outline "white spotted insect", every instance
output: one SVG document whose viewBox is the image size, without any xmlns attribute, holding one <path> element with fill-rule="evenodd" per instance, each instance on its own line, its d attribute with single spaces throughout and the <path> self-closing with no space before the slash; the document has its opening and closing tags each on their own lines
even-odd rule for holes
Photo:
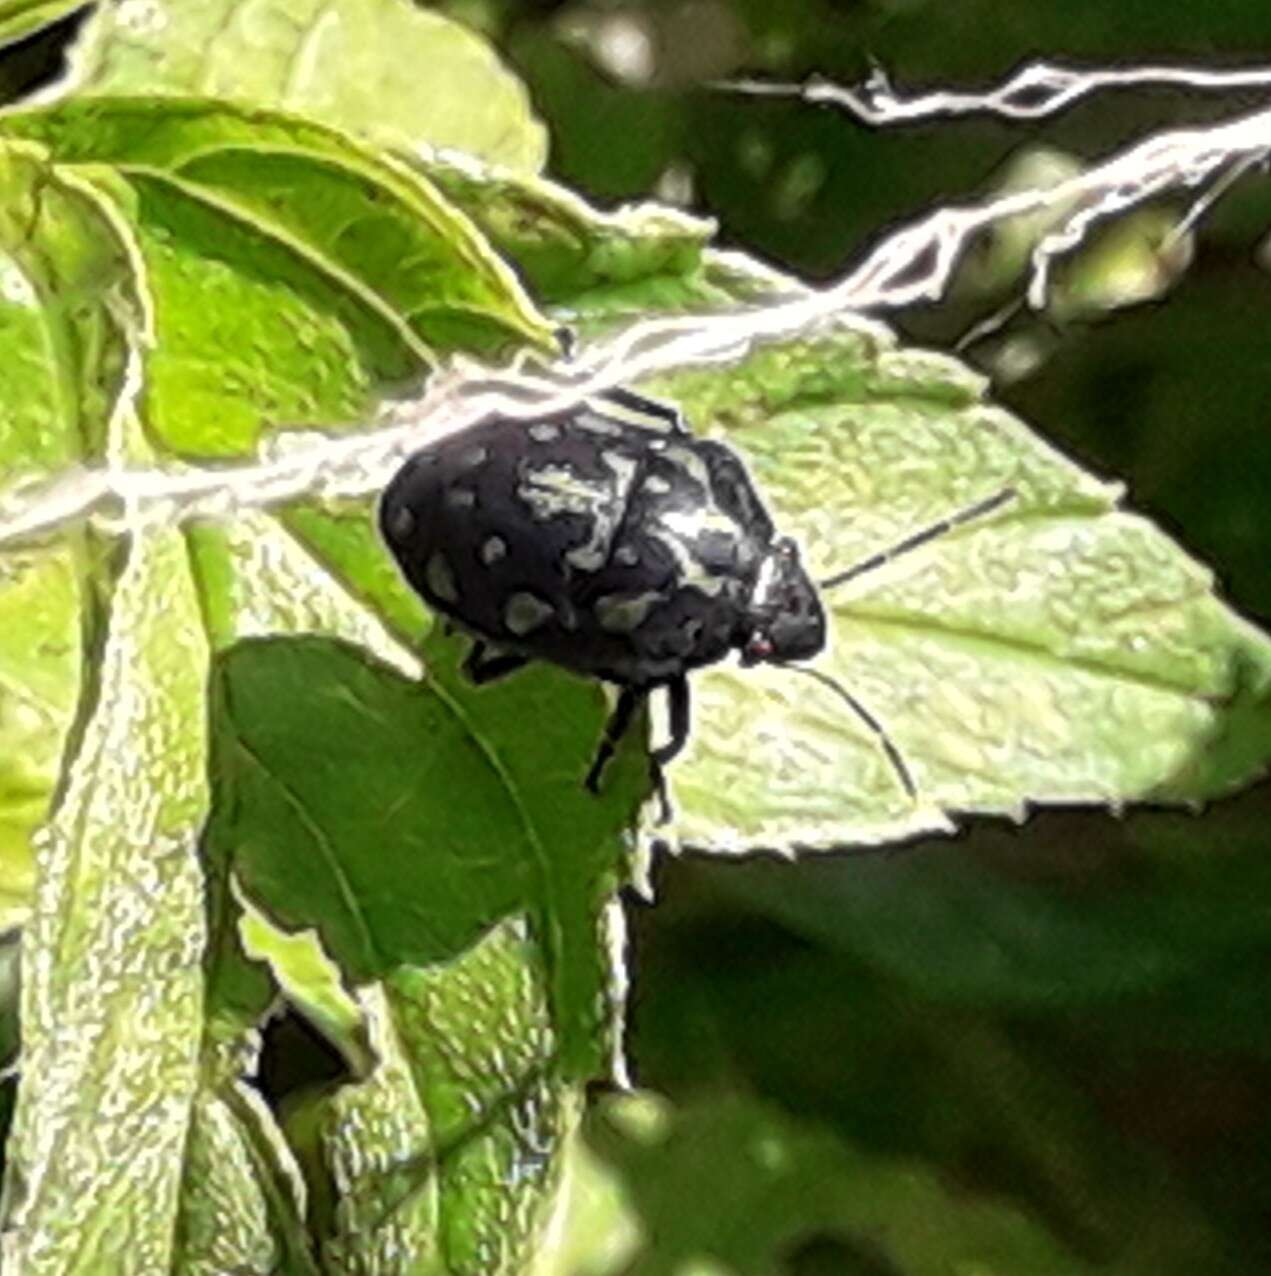
<svg viewBox="0 0 1271 1276">
<path fill-rule="evenodd" d="M 739 456 L 722 442 L 695 437 L 671 407 L 623 389 L 579 408 L 529 421 L 497 417 L 426 446 L 409 458 L 387 487 L 379 506 L 380 532 L 408 581 L 426 602 L 475 639 L 463 668 L 475 683 L 489 682 L 538 658 L 621 688 L 584 783 L 593 791 L 641 701 L 659 687 L 668 692 L 670 739 L 651 753 L 651 771 L 668 817 L 662 769 L 684 746 L 690 730 L 689 672 L 739 651 L 744 666 L 764 662 L 787 666 L 829 684 L 876 735 L 909 794 L 915 791 L 908 769 L 880 724 L 853 696 L 823 673 L 788 662 L 810 660 L 826 646 L 825 612 L 792 539 L 779 536 Z M 1008 489 L 928 528 L 823 583 L 821 589 L 859 575 L 1011 499 Z"/>
</svg>

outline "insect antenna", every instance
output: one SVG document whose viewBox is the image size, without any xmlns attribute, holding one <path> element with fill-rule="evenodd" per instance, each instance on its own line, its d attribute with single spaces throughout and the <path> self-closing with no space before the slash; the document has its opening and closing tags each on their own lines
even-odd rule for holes
<svg viewBox="0 0 1271 1276">
<path fill-rule="evenodd" d="M 1016 498 L 1017 492 L 1012 488 L 1005 488 L 991 496 L 923 528 L 887 549 L 879 552 L 845 570 L 819 582 L 819 589 L 831 588 L 874 570 L 962 525 L 985 516 Z"/>
<path fill-rule="evenodd" d="M 1015 499 L 1017 492 L 1012 488 L 1005 488 L 993 495 L 923 528 L 890 547 L 818 583 L 821 589 L 831 588 L 874 570 L 962 525 L 989 514 Z M 878 719 L 850 692 L 836 680 L 822 671 L 803 665 L 784 662 L 771 662 L 781 667 L 810 677 L 833 691 L 852 711 L 877 739 L 906 793 L 912 799 L 917 798 L 917 789 L 911 773 L 895 743 Z"/>
<path fill-rule="evenodd" d="M 875 736 L 910 799 L 917 799 L 917 790 L 913 778 L 897 747 L 884 727 L 863 704 L 835 679 L 822 671 L 803 665 L 775 661 L 771 662 L 778 667 L 808 676 L 828 687 L 846 703 L 860 720 Z"/>
</svg>

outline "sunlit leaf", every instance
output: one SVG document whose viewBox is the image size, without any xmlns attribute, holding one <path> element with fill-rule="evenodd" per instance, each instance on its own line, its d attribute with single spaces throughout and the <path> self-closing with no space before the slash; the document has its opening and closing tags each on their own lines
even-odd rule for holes
<svg viewBox="0 0 1271 1276">
<path fill-rule="evenodd" d="M 713 669 L 696 679 L 696 728 L 687 754 L 673 769 L 682 841 L 721 848 L 819 846 L 882 841 L 950 826 L 953 812 L 980 811 L 1022 817 L 1030 803 L 1124 801 L 1215 796 L 1256 775 L 1271 746 L 1271 643 L 1216 598 L 1212 576 L 1142 518 L 1118 508 L 1119 489 L 1100 482 L 1033 436 L 1021 422 L 983 401 L 981 384 L 951 359 L 899 350 L 878 330 L 851 326 L 824 337 L 761 349 L 724 376 L 699 371 L 660 379 L 654 389 L 681 402 L 701 429 L 727 438 L 745 453 L 782 529 L 798 537 L 814 580 L 870 559 L 928 525 L 1009 490 L 1009 503 L 825 594 L 831 618 L 828 649 L 812 668 L 837 680 L 886 730 L 917 790 L 912 798 L 882 744 L 838 691 L 789 669 Z M 1239 746 L 1225 739 L 1228 721 L 1241 723 Z"/>
<path fill-rule="evenodd" d="M 326 0 L 261 0 L 245 12 L 237 0 L 221 0 L 193 5 L 174 0 L 154 0 L 142 10 L 119 3 L 101 5 L 77 44 L 71 74 L 80 93 L 113 94 L 133 92 L 210 95 L 289 110 L 365 135 L 383 145 L 449 147 L 520 168 L 537 169 L 546 155 L 546 133 L 530 112 L 526 91 L 484 40 L 456 22 L 401 0 L 371 0 L 333 5 Z"/>
<path fill-rule="evenodd" d="M 24 1185 L 9 1220 L 6 1256 L 27 1273 L 90 1273 L 121 1264 L 155 1272 L 169 1270 L 186 1144 L 199 1077 L 202 1012 L 203 884 L 194 847 L 208 806 L 205 688 L 208 651 L 200 632 L 195 597 L 177 533 L 139 532 L 113 592 L 111 616 L 96 686 L 96 708 L 79 745 L 70 778 L 40 853 L 41 873 L 24 944 L 22 1007 L 23 1068 L 7 1166 L 11 1179 Z"/>
<path fill-rule="evenodd" d="M 332 1270 L 369 1275 L 405 1270 L 438 1270 L 484 1276 L 516 1276 L 536 1251 L 553 1208 L 567 1137 L 577 1118 L 581 1093 L 561 1079 L 552 1062 L 554 1033 L 533 942 L 519 923 L 500 924 L 457 961 L 428 969 L 399 968 L 379 991 L 361 996 L 379 1062 L 372 1075 L 300 1108 L 288 1124 L 303 1143 L 321 1139 L 321 1156 L 306 1156 L 321 1248 Z"/>
<path fill-rule="evenodd" d="M 226 103 L 154 99 L 104 99 L 69 102 L 53 110 L 9 115 L 0 129 L 48 147 L 59 171 L 75 176 L 110 214 L 127 249 L 114 247 L 144 304 L 148 329 L 143 412 L 153 440 L 176 452 L 197 456 L 242 454 L 265 432 L 286 425 L 350 427 L 372 415 L 377 394 L 415 382 L 443 351 L 458 346 L 492 353 L 527 342 L 550 343 L 550 328 L 536 313 L 511 272 L 424 178 L 327 128 Z"/>
<path fill-rule="evenodd" d="M 86 6 L 87 0 L 0 0 L 0 47 L 22 40 L 54 24 L 67 15 Z"/>
<path fill-rule="evenodd" d="M 123 383 L 127 340 L 110 307 L 111 294 L 125 276 L 124 252 L 91 195 L 75 182 L 59 181 L 38 146 L 18 143 L 0 145 L 0 338 L 5 354 L 0 374 L 0 490 L 56 476 L 61 468 L 98 449 Z M 84 622 L 83 548 L 73 534 L 38 545 L 29 544 L 0 558 L 0 928 L 23 917 L 32 877 L 30 835 L 46 816 L 79 697 Z"/>
<path fill-rule="evenodd" d="M 651 290 L 647 303 L 656 306 L 656 289 L 660 281 L 668 298 L 674 293 L 667 285 L 685 281 L 697 272 L 713 224 L 664 206 L 650 204 L 625 207 L 611 213 L 600 213 L 564 187 L 534 176 L 486 167 L 453 157 L 422 158 L 418 165 L 455 205 L 468 214 L 498 250 L 515 263 L 544 301 L 574 303 L 585 299 L 585 310 L 594 312 L 602 295 L 620 293 L 626 297 L 644 284 Z"/>
</svg>

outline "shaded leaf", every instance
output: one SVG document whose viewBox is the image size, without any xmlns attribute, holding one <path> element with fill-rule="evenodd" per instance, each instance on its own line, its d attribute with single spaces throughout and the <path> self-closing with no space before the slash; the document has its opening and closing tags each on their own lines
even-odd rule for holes
<svg viewBox="0 0 1271 1276">
<path fill-rule="evenodd" d="M 355 643 L 411 676 L 418 676 L 420 664 L 266 513 L 247 513 L 227 524 L 196 524 L 186 534 L 204 619 L 215 648 L 222 653 L 244 638 L 317 632 Z M 360 1068 L 366 1060 L 365 1032 L 343 993 L 328 986 L 325 960 L 315 936 L 293 935 L 274 927 L 266 916 L 242 904 L 233 882 L 232 848 L 206 837 L 202 848 L 209 879 L 209 931 L 207 1014 L 212 1034 L 234 1040 L 258 1022 L 276 994 L 264 962 L 285 994 Z"/>
<path fill-rule="evenodd" d="M 601 908 L 622 877 L 620 831 L 628 824 L 644 780 L 637 747 L 627 750 L 601 802 L 580 786 L 600 727 L 602 707 L 595 689 L 550 670 L 527 672 L 493 689 L 464 686 L 455 667 L 459 643 L 432 643 L 428 680 L 416 685 L 333 642 L 308 640 L 243 643 L 218 664 L 213 765 L 222 785 L 208 840 L 225 854 L 248 897 L 288 930 L 313 926 L 353 984 L 381 978 L 401 964 L 422 965 L 452 960 L 506 915 L 528 914 L 541 946 L 566 1073 L 587 1076 L 601 1066 L 608 980 L 599 954 Z"/>
<path fill-rule="evenodd" d="M 1244 1272 L 1240 1255 L 1227 1255 L 1221 1223 L 1195 1196 L 1195 1186 L 1179 1182 L 1177 1165 L 1139 1137 L 1124 1106 L 1113 1111 L 1097 1088 L 1125 1067 L 1124 1038 L 1103 1028 L 1143 1005 L 1128 997 L 1109 1001 L 1101 1020 L 1061 1002 L 1054 1014 L 1040 995 L 1027 1008 L 941 1004 L 938 983 L 881 971 L 871 961 L 761 923 L 750 909 L 742 917 L 719 908 L 710 886 L 750 876 L 760 864 L 679 863 L 665 875 L 666 902 L 646 923 L 635 1049 L 645 1078 L 688 1104 L 705 1093 L 745 1085 L 763 1099 L 844 1140 L 874 1161 L 919 1163 L 973 1199 L 1005 1203 L 1044 1226 L 1059 1249 L 1102 1262 L 1101 1270 L 1157 1276 Z M 1191 1084 L 1205 1085 L 1215 1061 L 1205 1056 L 1167 1087 L 1186 1107 L 1193 1104 Z M 921 910 L 914 920 L 897 919 L 913 950 L 912 968 L 922 961 L 925 935 Z M 818 856 L 784 868 L 786 877 L 825 880 L 830 861 Z M 1149 1060 L 1171 1048 L 1150 1031 L 1138 1041 Z M 959 855 L 961 843 L 942 847 L 945 858 Z M 1080 964 L 1081 952 L 1067 952 L 1066 965 Z M 862 860 L 843 861 L 845 875 Z M 1155 1112 L 1161 1099 L 1144 1097 Z M 1170 1060 L 1182 1064 L 1186 1047 Z"/>
<path fill-rule="evenodd" d="M 1251 829 L 1241 837 L 1220 820 L 1224 855 L 1196 856 L 1193 847 L 1187 864 L 1153 863 L 1114 829 L 1103 837 L 1110 844 L 1099 861 L 1111 881 L 1096 890 L 1057 891 L 1049 878 L 1016 880 L 964 846 L 952 854 L 943 842 L 921 844 L 896 857 L 860 857 L 804 863 L 796 874 L 762 862 L 744 865 L 724 887 L 802 935 L 830 949 L 849 952 L 923 996 L 969 1006 L 1013 1008 L 1123 1006 L 1127 998 L 1166 994 L 1219 963 L 1257 968 L 1268 940 L 1264 917 L 1246 905 L 1271 893 L 1271 869 L 1259 837 Z M 1045 860 L 1047 843 L 1072 838 L 1084 846 L 1093 841 L 1089 823 L 1074 817 L 1037 829 L 1028 849 L 1010 832 L 979 829 L 974 846 L 993 848 L 1001 865 L 1023 857 L 1029 866 Z"/>
</svg>

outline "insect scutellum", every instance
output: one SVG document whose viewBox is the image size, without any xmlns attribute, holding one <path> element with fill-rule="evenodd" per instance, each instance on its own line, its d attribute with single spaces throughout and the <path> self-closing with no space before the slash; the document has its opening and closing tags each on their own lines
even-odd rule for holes
<svg viewBox="0 0 1271 1276">
<path fill-rule="evenodd" d="M 669 812 L 662 770 L 687 742 L 691 717 L 688 673 L 739 651 L 743 667 L 765 662 L 798 671 L 832 688 L 877 737 L 908 793 L 915 791 L 911 776 L 887 731 L 867 709 L 826 673 L 794 662 L 811 660 L 825 647 L 827 622 L 819 593 L 873 570 L 1014 498 L 1010 488 L 955 513 L 816 585 L 807 575 L 794 540 L 778 533 L 741 458 L 726 444 L 692 435 L 677 408 L 619 387 L 573 410 L 529 420 L 496 417 L 426 446 L 409 458 L 385 490 L 378 509 L 381 534 L 409 583 L 432 606 L 474 638 L 464 669 L 475 683 L 488 682 L 538 658 L 617 685 L 619 694 L 584 782 L 592 791 L 641 703 L 655 689 L 666 688 L 669 707 L 669 739 L 651 752 L 650 765 L 665 819 Z"/>
</svg>

